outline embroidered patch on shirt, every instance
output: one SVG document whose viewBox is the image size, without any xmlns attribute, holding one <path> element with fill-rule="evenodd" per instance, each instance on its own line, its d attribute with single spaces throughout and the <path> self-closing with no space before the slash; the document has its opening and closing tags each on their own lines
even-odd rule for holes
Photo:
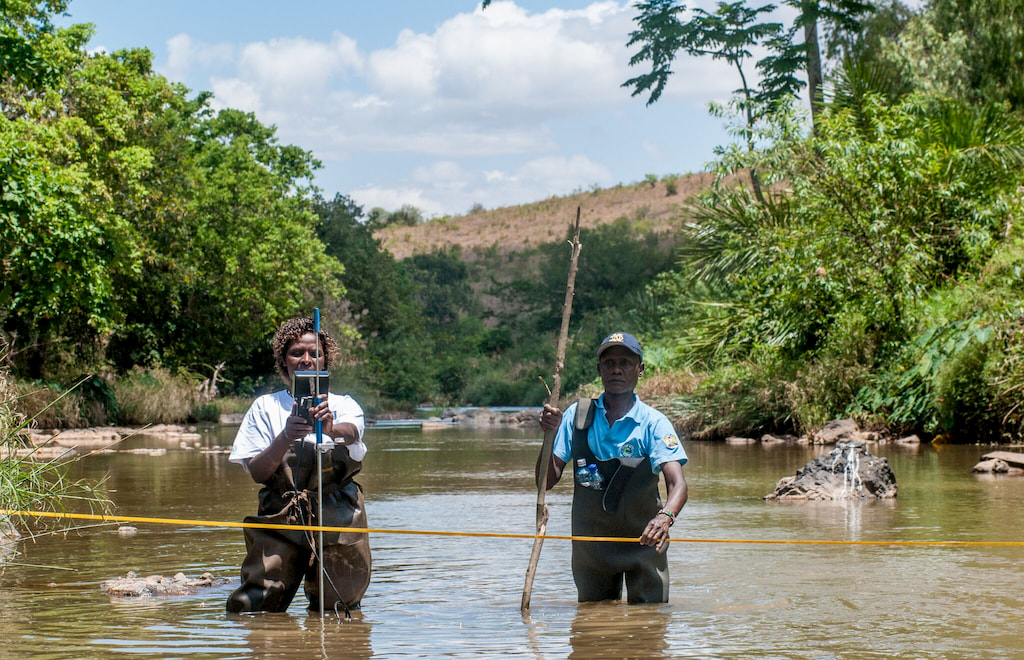
<svg viewBox="0 0 1024 660">
<path fill-rule="evenodd" d="M 636 450 L 632 443 L 627 443 L 621 446 L 621 452 L 622 456 L 628 458 L 633 456 Z"/>
<path fill-rule="evenodd" d="M 667 448 L 672 449 L 679 447 L 679 438 L 675 435 L 671 434 L 664 437 L 663 440 Z"/>
</svg>

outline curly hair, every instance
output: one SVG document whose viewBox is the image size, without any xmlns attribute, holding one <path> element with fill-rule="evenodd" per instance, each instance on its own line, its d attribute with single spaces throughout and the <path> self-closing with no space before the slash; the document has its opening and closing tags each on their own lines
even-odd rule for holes
<svg viewBox="0 0 1024 660">
<path fill-rule="evenodd" d="M 314 334 L 314 320 L 310 317 L 299 317 L 285 321 L 276 331 L 272 341 L 272 347 L 276 372 L 288 384 L 288 374 L 285 360 L 285 356 L 291 344 L 306 334 Z M 339 347 L 335 339 L 321 326 L 319 336 L 325 368 L 329 369 L 331 364 L 339 352 Z"/>
</svg>

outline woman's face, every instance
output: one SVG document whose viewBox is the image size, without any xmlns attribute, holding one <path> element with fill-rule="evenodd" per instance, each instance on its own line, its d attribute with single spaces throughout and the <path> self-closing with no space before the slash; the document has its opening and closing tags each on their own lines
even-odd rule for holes
<svg viewBox="0 0 1024 660">
<path fill-rule="evenodd" d="M 324 370 L 326 360 L 323 348 L 320 345 L 319 357 L 320 355 L 319 365 L 316 361 L 317 345 L 316 337 L 312 331 L 303 335 L 291 343 L 286 349 L 284 359 L 288 375 L 288 382 L 290 386 L 294 372 L 301 370 Z"/>
</svg>

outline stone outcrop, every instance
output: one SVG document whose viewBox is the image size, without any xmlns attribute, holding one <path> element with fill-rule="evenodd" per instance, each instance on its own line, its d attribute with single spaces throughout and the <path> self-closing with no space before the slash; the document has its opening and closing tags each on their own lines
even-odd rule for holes
<svg viewBox="0 0 1024 660">
<path fill-rule="evenodd" d="M 157 575 L 141 577 L 134 572 L 130 570 L 125 577 L 103 581 L 102 590 L 110 596 L 122 598 L 164 596 L 187 595 L 193 594 L 204 588 L 223 584 L 227 580 L 215 578 L 211 573 L 204 573 L 197 578 L 190 579 L 183 573 L 177 573 L 173 578 Z"/>
<path fill-rule="evenodd" d="M 472 426 L 535 426 L 539 427 L 538 419 L 540 414 L 540 408 L 527 408 L 519 410 L 506 412 L 502 411 L 496 411 L 486 408 L 456 409 L 451 408 L 443 410 L 440 419 L 454 423 Z"/>
<path fill-rule="evenodd" d="M 875 456 L 868 452 L 864 441 L 856 440 L 839 444 L 830 452 L 817 457 L 798 470 L 795 476 L 785 477 L 779 480 L 774 492 L 765 496 L 765 500 L 824 500 L 893 498 L 898 494 L 895 476 L 885 457 Z"/>
<path fill-rule="evenodd" d="M 813 434 L 810 439 L 810 444 L 821 445 L 826 445 L 837 444 L 843 442 L 862 440 L 860 430 L 857 424 L 851 419 L 842 419 L 828 422 L 824 427 Z"/>
<path fill-rule="evenodd" d="M 1024 474 L 1024 454 L 1020 453 L 1003 451 L 994 451 L 986 454 L 981 457 L 982 460 L 974 466 L 972 471 L 976 473 L 1003 474 L 1008 474 L 1015 475 Z"/>
</svg>

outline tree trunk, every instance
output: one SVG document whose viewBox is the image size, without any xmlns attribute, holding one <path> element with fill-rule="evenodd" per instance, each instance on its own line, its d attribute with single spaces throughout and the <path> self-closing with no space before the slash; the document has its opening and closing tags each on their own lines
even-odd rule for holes
<svg viewBox="0 0 1024 660">
<path fill-rule="evenodd" d="M 808 89 L 811 110 L 812 126 L 813 131 L 817 133 L 819 115 L 821 110 L 822 96 L 821 92 L 822 82 L 822 74 L 820 52 L 817 27 L 817 3 L 806 3 L 804 7 L 804 17 L 806 21 L 804 25 L 804 36 L 805 40 Z"/>
</svg>

